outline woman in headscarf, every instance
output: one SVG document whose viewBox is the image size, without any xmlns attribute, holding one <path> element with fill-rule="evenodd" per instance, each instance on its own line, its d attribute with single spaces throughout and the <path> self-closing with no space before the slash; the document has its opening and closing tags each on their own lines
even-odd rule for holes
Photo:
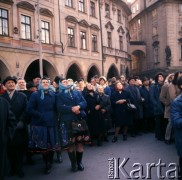
<svg viewBox="0 0 182 180">
<path fill-rule="evenodd" d="M 71 142 L 66 145 L 66 149 L 68 153 L 69 158 L 71 162 L 71 170 L 74 172 L 78 171 L 76 170 L 83 171 L 84 167 L 82 163 L 82 158 L 84 150 L 83 143 L 84 141 L 88 141 L 89 137 L 87 134 L 83 133 L 73 134 L 72 129 L 72 122 L 87 118 L 85 113 L 84 110 L 86 108 L 87 104 L 85 100 L 80 92 L 75 90 L 72 90 L 72 85 L 69 85 L 67 80 L 63 78 L 60 81 L 59 88 L 60 92 L 58 93 L 56 98 L 57 100 L 57 109 L 60 114 L 61 123 L 62 137 L 62 142 L 64 141 L 65 142 L 68 136 Z"/>
<path fill-rule="evenodd" d="M 42 78 L 40 82 L 39 81 L 38 91 L 33 93 L 30 98 L 27 109 L 27 111 L 31 116 L 30 130 L 31 132 L 30 136 L 29 145 L 30 150 L 34 151 L 35 152 L 41 152 L 43 156 L 43 158 L 45 165 L 45 174 L 49 174 L 51 169 L 51 165 L 53 156 L 53 152 L 59 148 L 59 145 L 56 134 L 56 109 L 55 94 L 52 90 L 50 86 L 49 82 L 47 78 Z"/>
</svg>

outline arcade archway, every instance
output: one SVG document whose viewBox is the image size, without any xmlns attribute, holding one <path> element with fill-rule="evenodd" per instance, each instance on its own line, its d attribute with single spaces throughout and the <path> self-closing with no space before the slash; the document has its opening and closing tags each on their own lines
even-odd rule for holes
<svg viewBox="0 0 182 180">
<path fill-rule="evenodd" d="M 87 77 L 87 81 L 90 82 L 91 78 L 96 75 L 100 76 L 100 73 L 96 66 L 93 66 L 89 69 Z"/>
<path fill-rule="evenodd" d="M 8 69 L 4 63 L 4 62 L 0 60 L 0 77 L 2 81 L 8 76 L 10 76 L 10 73 Z M 17 75 L 15 74 L 14 74 L 15 76 Z"/>
<path fill-rule="evenodd" d="M 116 77 L 117 80 L 119 78 L 119 74 L 118 70 L 115 65 L 113 65 L 109 68 L 107 76 L 107 79 L 113 78 L 111 77 Z"/>
</svg>

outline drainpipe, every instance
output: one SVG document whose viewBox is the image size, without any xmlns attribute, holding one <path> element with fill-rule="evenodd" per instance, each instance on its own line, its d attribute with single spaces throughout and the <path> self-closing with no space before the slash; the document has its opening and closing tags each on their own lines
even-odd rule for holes
<svg viewBox="0 0 182 180">
<path fill-rule="evenodd" d="M 102 31 L 102 27 L 101 14 L 100 1 L 101 0 L 98 1 L 99 13 L 100 27 L 101 41 L 101 52 L 102 66 L 102 76 L 104 76 L 104 59 L 103 46 L 103 40 Z"/>
<path fill-rule="evenodd" d="M 62 46 L 62 53 L 64 53 L 63 44 L 62 40 L 61 39 L 61 24 L 60 11 L 60 1 L 58 0 L 58 9 L 59 17 L 58 15 L 59 19 L 59 30 L 60 38 L 60 42 Z"/>
</svg>

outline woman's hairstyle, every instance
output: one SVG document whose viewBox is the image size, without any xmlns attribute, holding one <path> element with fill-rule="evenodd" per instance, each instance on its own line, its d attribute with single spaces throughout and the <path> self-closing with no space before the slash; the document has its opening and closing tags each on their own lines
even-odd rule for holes
<svg viewBox="0 0 182 180">
<path fill-rule="evenodd" d="M 172 81 L 173 86 L 174 85 L 177 85 L 178 81 L 178 77 L 179 73 L 182 73 L 181 71 L 178 71 L 174 73 L 174 77 Z"/>
</svg>

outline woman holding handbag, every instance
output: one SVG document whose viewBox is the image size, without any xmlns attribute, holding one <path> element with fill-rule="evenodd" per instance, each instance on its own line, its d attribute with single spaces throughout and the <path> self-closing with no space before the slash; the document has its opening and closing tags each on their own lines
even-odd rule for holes
<svg viewBox="0 0 182 180">
<path fill-rule="evenodd" d="M 57 109 L 60 114 L 61 124 L 65 127 L 61 129 L 65 131 L 61 133 L 64 135 L 61 138 L 65 140 L 66 139 L 64 138 L 69 136 L 71 143 L 67 145 L 67 150 L 69 158 L 71 162 L 71 170 L 74 172 L 78 171 L 76 170 L 83 171 L 84 167 L 82 163 L 82 158 L 84 149 L 83 145 L 83 141 L 87 141 L 90 139 L 89 138 L 88 134 L 82 133 L 80 133 L 74 134 L 72 130 L 72 122 L 74 121 L 78 121 L 86 118 L 86 113 L 85 115 L 84 109 L 86 108 L 87 104 L 80 92 L 71 89 L 71 85 L 68 85 L 68 81 L 66 79 L 62 78 L 60 81 L 59 87 L 60 91 L 57 95 Z"/>
</svg>

